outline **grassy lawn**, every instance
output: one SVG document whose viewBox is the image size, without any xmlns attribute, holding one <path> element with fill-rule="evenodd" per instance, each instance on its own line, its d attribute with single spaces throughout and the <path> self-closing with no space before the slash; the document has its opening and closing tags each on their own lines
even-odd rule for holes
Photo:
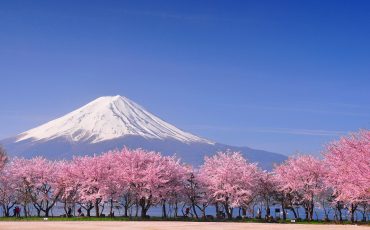
<svg viewBox="0 0 370 230">
<path fill-rule="evenodd" d="M 227 222 L 244 223 L 242 222 L 249 223 L 266 223 L 266 220 L 256 219 L 251 219 L 239 220 L 235 219 L 231 220 L 198 220 L 190 218 L 186 219 L 182 218 L 170 218 L 164 219 L 160 217 L 152 217 L 148 219 L 137 218 L 121 217 L 116 217 L 112 218 L 108 217 L 73 217 L 69 218 L 63 217 L 50 217 L 46 220 L 42 217 L 29 217 L 25 218 L 23 217 L 19 218 L 9 217 L 0 217 L 0 221 L 178 221 L 201 222 Z M 281 220 L 274 223 L 289 224 L 339 224 L 333 221 L 329 222 L 323 221 L 306 221 L 304 220 L 293 223 L 289 220 L 285 221 Z M 370 222 L 358 222 L 355 224 L 370 226 Z M 340 224 L 351 224 L 350 222 L 346 221 Z"/>
</svg>

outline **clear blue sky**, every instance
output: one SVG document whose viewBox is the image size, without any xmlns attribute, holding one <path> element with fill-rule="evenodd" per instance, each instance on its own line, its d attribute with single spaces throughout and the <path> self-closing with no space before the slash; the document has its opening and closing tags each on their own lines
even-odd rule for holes
<svg viewBox="0 0 370 230">
<path fill-rule="evenodd" d="M 0 138 L 8 137 L 36 126 L 71 111 L 100 96 L 120 94 L 132 99 L 163 119 L 183 129 L 222 143 L 247 146 L 288 154 L 298 151 L 317 154 L 326 142 L 348 132 L 370 127 L 370 1 L 274 1 L 219 1 L 215 0 L 179 1 L 172 0 L 164 1 L 95 1 L 91 0 L 35 1 L 2 0 L 0 4 L 0 104 Z"/>
</svg>

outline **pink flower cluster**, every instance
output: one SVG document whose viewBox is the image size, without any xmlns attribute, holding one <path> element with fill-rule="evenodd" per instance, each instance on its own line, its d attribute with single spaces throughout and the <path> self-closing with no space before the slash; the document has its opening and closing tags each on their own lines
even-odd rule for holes
<svg viewBox="0 0 370 230">
<path fill-rule="evenodd" d="M 309 155 L 296 155 L 279 165 L 271 172 L 263 171 L 254 163 L 250 163 L 238 152 L 220 152 L 210 157 L 206 157 L 203 165 L 197 168 L 185 164 L 174 156 L 164 156 L 159 153 L 140 149 L 132 150 L 125 148 L 104 153 L 100 155 L 75 157 L 72 161 L 52 161 L 39 157 L 30 159 L 16 158 L 5 165 L 0 175 L 0 203 L 7 217 L 15 205 L 22 205 L 25 215 L 30 215 L 27 211 L 31 205 L 39 215 L 49 216 L 56 204 L 62 204 L 68 215 L 70 207 L 81 207 L 89 217 L 93 209 L 97 217 L 101 215 L 105 207 L 110 207 L 109 212 L 112 216 L 115 207 L 123 207 L 125 216 L 132 215 L 146 217 L 149 209 L 154 206 L 162 206 L 162 215 L 166 218 L 170 207 L 176 217 L 181 211 L 184 216 L 206 217 L 206 208 L 210 205 L 216 206 L 217 218 L 224 213 L 225 217 L 232 218 L 234 208 L 240 208 L 241 216 L 246 216 L 248 210 L 252 213 L 256 204 L 264 204 L 266 216 L 270 217 L 270 206 L 280 204 L 283 211 L 283 218 L 286 218 L 285 210 L 291 210 L 297 219 L 298 216 L 297 208 L 302 207 L 306 212 L 306 218 L 312 221 L 315 207 L 325 208 L 330 207 L 339 211 L 346 207 L 350 210 L 352 219 L 354 213 L 359 207 L 368 208 L 370 204 L 370 131 L 361 131 L 329 144 L 325 149 L 322 160 Z"/>
</svg>

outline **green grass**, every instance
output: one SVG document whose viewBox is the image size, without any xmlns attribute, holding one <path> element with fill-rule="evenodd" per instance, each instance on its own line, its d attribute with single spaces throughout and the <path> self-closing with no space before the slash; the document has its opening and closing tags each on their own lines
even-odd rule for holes
<svg viewBox="0 0 370 230">
<path fill-rule="evenodd" d="M 164 219 L 160 217 L 152 217 L 148 219 L 137 218 L 121 217 L 116 217 L 112 218 L 108 217 L 73 217 L 69 218 L 63 217 L 48 217 L 48 221 L 178 221 L 201 222 L 224 222 L 247 223 L 266 223 L 266 221 L 262 219 L 249 219 L 239 220 L 235 219 L 231 220 L 198 220 L 190 218 L 186 219 L 180 218 L 170 218 Z M 9 217 L 0 217 L 0 221 L 41 221 L 39 222 L 46 221 L 43 217 L 29 217 L 25 218 L 23 217 L 19 218 Z M 328 222 L 324 221 L 319 221 L 315 220 L 310 222 L 305 220 L 294 222 L 296 223 L 291 223 L 289 219 L 285 221 L 281 220 L 275 223 L 286 224 L 338 224 L 333 221 Z M 355 224 L 361 225 L 370 226 L 370 222 L 358 222 Z M 340 223 L 341 224 L 352 224 L 348 221 Z"/>
<path fill-rule="evenodd" d="M 125 217 L 117 217 L 111 218 L 105 217 L 107 218 L 91 217 L 74 217 L 70 218 L 62 217 L 47 217 L 48 219 L 48 221 L 129 221 L 129 218 Z M 28 218 L 23 217 L 19 218 L 9 217 L 0 217 L 0 221 L 45 221 L 44 218 L 46 217 L 26 217 Z"/>
</svg>

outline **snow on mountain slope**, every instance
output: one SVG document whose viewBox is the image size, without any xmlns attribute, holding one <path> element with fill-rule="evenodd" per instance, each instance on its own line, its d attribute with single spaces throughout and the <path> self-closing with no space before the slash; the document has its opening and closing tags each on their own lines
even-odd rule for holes
<svg viewBox="0 0 370 230">
<path fill-rule="evenodd" d="M 63 137 L 73 142 L 78 142 L 83 141 L 91 143 L 97 143 L 127 136 L 139 136 L 148 139 L 161 139 L 159 140 L 172 139 L 186 143 L 195 143 L 214 144 L 214 142 L 204 139 L 183 131 L 153 115 L 137 104 L 126 98 L 118 95 L 114 96 L 101 97 L 74 111 L 64 116 L 51 121 L 40 126 L 22 133 L 17 137 L 16 142 L 28 140 L 35 141 L 47 141 Z"/>
</svg>

